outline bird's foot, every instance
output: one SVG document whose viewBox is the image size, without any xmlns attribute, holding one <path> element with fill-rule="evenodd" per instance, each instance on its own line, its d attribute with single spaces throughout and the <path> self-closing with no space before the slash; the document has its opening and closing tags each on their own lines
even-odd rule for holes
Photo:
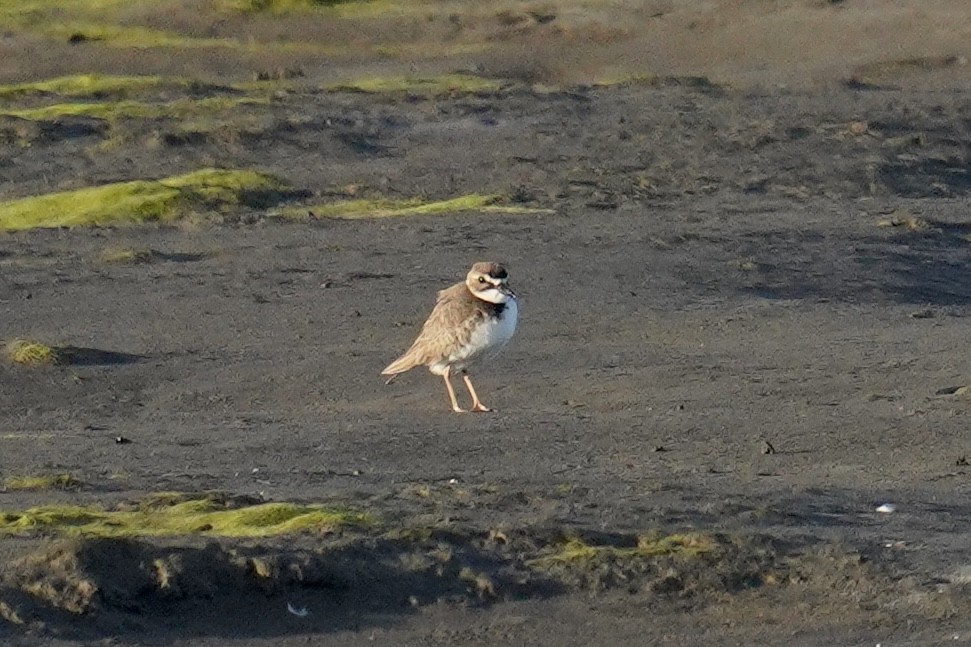
<svg viewBox="0 0 971 647">
<path fill-rule="evenodd" d="M 472 406 L 472 411 L 479 412 L 492 412 L 495 410 L 485 406 L 481 403 L 475 403 L 473 407 Z"/>
</svg>

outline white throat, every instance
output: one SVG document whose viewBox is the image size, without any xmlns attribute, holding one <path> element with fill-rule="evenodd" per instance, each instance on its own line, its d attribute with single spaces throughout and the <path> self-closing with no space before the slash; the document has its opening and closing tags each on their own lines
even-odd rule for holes
<svg viewBox="0 0 971 647">
<path fill-rule="evenodd" d="M 507 293 L 501 291 L 497 288 L 494 287 L 479 291 L 474 293 L 476 297 L 488 302 L 495 304 L 503 304 L 513 300 L 513 297 Z"/>
</svg>

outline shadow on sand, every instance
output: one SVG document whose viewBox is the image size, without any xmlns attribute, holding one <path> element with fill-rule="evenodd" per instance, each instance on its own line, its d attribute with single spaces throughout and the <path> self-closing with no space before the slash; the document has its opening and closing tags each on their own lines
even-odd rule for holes
<svg viewBox="0 0 971 647">
<path fill-rule="evenodd" d="M 71 346 L 61 346 L 55 348 L 59 363 L 75 366 L 111 366 L 133 364 L 146 358 L 140 355 L 104 350 L 94 348 Z"/>
<path fill-rule="evenodd" d="M 769 299 L 801 299 L 832 300 L 861 303 L 887 300 L 910 305 L 971 306 L 971 243 L 966 238 L 971 232 L 971 223 L 948 223 L 933 221 L 921 221 L 926 228 L 913 231 L 902 229 L 866 237 L 837 240 L 812 232 L 773 232 L 743 237 L 737 244 L 742 254 L 753 260 L 745 272 L 737 272 L 734 281 L 738 290 Z"/>
</svg>

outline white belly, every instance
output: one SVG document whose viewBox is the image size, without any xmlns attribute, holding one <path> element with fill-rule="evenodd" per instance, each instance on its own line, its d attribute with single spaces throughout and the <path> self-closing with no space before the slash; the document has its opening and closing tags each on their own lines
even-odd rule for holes
<svg viewBox="0 0 971 647">
<path fill-rule="evenodd" d="M 461 370 L 467 365 L 483 356 L 492 357 L 499 353 L 512 337 L 516 328 L 518 317 L 518 307 L 515 299 L 511 299 L 506 303 L 501 317 L 493 320 L 487 320 L 476 329 L 470 337 L 469 343 L 449 355 L 445 361 L 430 366 L 431 371 L 436 374 L 441 374 L 447 365 L 457 370 Z"/>
</svg>

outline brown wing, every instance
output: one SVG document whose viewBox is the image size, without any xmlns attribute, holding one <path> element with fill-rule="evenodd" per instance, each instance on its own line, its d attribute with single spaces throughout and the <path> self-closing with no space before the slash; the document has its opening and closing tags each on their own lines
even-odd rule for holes
<svg viewBox="0 0 971 647">
<path fill-rule="evenodd" d="M 463 283 L 460 283 L 439 292 L 437 302 L 414 343 L 402 356 L 382 371 L 383 375 L 392 375 L 406 371 L 417 366 L 430 364 L 445 359 L 453 352 L 468 342 L 476 323 L 480 321 L 483 315 Z"/>
</svg>

